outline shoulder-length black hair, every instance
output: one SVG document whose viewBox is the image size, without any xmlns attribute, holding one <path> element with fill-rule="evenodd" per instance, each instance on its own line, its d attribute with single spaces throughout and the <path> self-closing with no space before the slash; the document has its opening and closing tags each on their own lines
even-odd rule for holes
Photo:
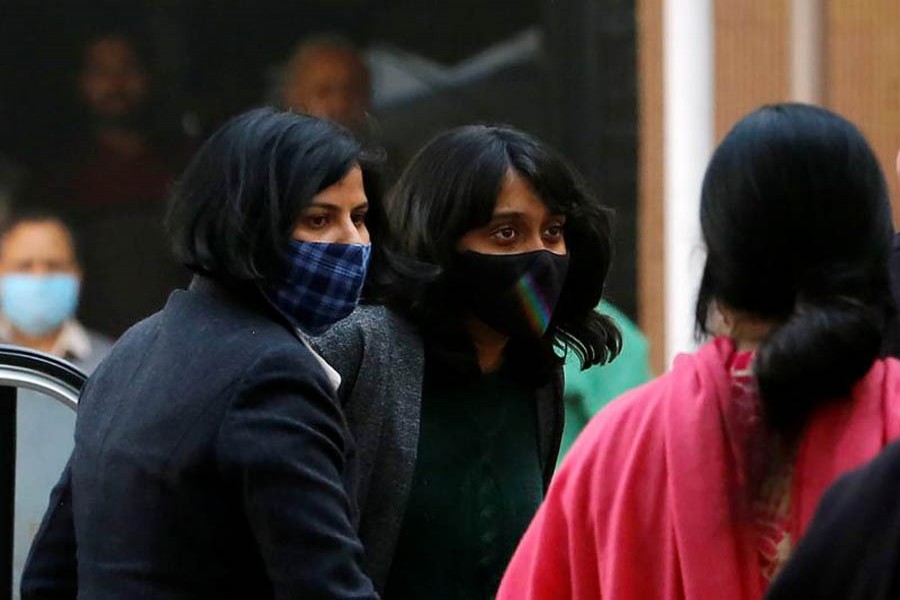
<svg viewBox="0 0 900 600">
<path fill-rule="evenodd" d="M 889 285 L 888 264 L 893 231 L 887 188 L 877 159 L 861 133 L 848 121 L 824 109 L 795 103 L 762 107 L 741 120 L 726 137 L 711 158 L 702 188 L 701 225 L 708 253 L 697 304 L 696 323 L 700 332 L 705 332 L 712 303 L 777 324 L 758 348 L 754 367 L 769 427 L 784 434 L 798 431 L 815 408 L 826 400 L 848 396 L 851 386 L 865 374 L 878 355 L 885 321 L 894 311 Z"/>
<path fill-rule="evenodd" d="M 570 259 L 567 278 L 548 330 L 541 343 L 544 358 L 540 363 L 557 362 L 552 356 L 554 344 L 577 352 L 584 368 L 610 360 L 618 353 L 621 343 L 619 331 L 610 320 L 593 311 L 600 300 L 611 257 L 611 214 L 587 190 L 580 176 L 561 156 L 528 134 L 503 126 L 463 126 L 439 135 L 420 150 L 405 170 L 387 200 L 388 216 L 399 252 L 432 266 L 437 275 L 421 285 L 404 284 L 395 291 L 393 303 L 430 329 L 458 327 L 460 323 L 442 275 L 457 255 L 457 243 L 465 233 L 489 223 L 502 187 L 510 170 L 525 178 L 552 211 L 566 215 L 564 235 Z"/>
<path fill-rule="evenodd" d="M 329 121 L 305 115 L 264 108 L 253 110 L 233 118 L 211 136 L 194 157 L 176 186 L 170 203 L 167 223 L 176 256 L 192 271 L 231 284 L 265 279 L 279 259 L 302 212 L 316 194 L 343 178 L 358 163 L 363 170 L 365 191 L 374 212 L 380 208 L 379 191 L 372 172 L 373 162 L 362 153 L 360 145 L 347 130 Z"/>
</svg>

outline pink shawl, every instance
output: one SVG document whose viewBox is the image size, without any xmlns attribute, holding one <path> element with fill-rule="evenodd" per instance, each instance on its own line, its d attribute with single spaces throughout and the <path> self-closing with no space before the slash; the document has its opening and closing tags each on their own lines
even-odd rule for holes
<svg viewBox="0 0 900 600">
<path fill-rule="evenodd" d="M 731 342 L 721 337 L 693 354 L 678 356 L 671 372 L 617 399 L 594 418 L 579 438 L 554 479 L 545 500 L 523 538 L 505 574 L 497 598 L 501 600 L 562 599 L 757 599 L 763 596 L 755 543 L 748 526 L 736 524 L 733 514 L 739 452 L 730 402 L 730 380 L 726 365 L 734 350 Z M 900 360 L 877 361 L 866 376 L 853 387 L 851 400 L 827 405 L 815 414 L 801 440 L 794 467 L 789 534 L 797 541 L 809 524 L 822 493 L 837 476 L 873 458 L 890 440 L 900 436 Z"/>
</svg>

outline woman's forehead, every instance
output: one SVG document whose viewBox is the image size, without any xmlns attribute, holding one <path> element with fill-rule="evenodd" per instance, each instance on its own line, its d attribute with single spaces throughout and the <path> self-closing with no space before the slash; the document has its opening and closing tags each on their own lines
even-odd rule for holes
<svg viewBox="0 0 900 600">
<path fill-rule="evenodd" d="M 493 210 L 493 215 L 516 213 L 527 215 L 548 215 L 559 213 L 553 207 L 540 196 L 529 180 L 511 169 L 505 178 Z"/>
</svg>

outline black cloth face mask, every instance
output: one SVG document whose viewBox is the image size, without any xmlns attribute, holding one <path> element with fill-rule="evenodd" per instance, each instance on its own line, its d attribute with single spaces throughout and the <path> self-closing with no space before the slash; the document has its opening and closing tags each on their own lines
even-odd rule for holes
<svg viewBox="0 0 900 600">
<path fill-rule="evenodd" d="M 452 292 L 460 307 L 469 311 L 477 318 L 493 329 L 512 338 L 541 338 L 547 330 L 562 291 L 568 269 L 569 256 L 557 254 L 547 250 L 540 250 L 519 254 L 487 254 L 470 251 L 460 253 L 448 271 Z"/>
</svg>

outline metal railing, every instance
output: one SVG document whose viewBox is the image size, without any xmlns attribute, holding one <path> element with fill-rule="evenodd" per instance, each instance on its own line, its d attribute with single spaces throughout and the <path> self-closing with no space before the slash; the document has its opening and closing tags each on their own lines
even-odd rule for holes
<svg viewBox="0 0 900 600">
<path fill-rule="evenodd" d="M 74 411 L 77 406 L 79 394 L 87 378 L 77 367 L 61 359 L 39 352 L 19 347 L 0 345 L 0 598 L 12 598 L 13 574 L 15 502 L 16 478 L 18 389 L 33 390 L 52 398 Z"/>
</svg>

